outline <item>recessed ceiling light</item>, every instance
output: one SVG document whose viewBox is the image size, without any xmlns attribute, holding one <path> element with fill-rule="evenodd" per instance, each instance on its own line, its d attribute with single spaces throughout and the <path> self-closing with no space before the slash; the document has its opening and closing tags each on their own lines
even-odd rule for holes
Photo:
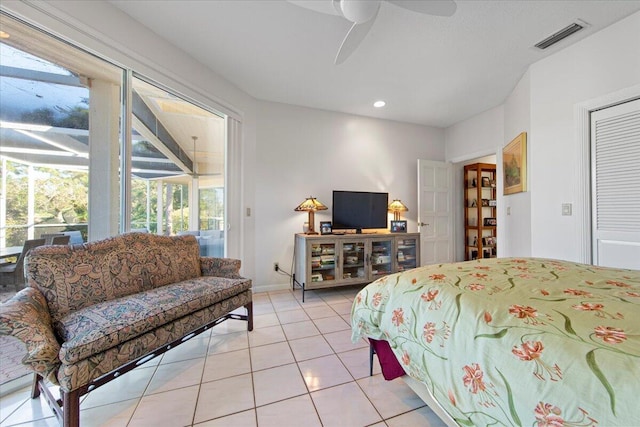
<svg viewBox="0 0 640 427">
<path fill-rule="evenodd" d="M 6 39 L 10 38 L 10 34 L 3 31 L 0 31 L 0 39 Z"/>
<path fill-rule="evenodd" d="M 374 102 L 373 106 L 377 108 L 380 108 L 385 106 L 386 104 L 386 102 L 381 100 Z"/>
</svg>

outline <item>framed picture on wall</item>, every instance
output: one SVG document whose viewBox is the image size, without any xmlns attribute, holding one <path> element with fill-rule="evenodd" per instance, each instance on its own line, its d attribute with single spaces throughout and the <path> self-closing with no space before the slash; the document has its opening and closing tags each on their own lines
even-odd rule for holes
<svg viewBox="0 0 640 427">
<path fill-rule="evenodd" d="M 405 220 L 392 220 L 391 223 L 391 232 L 394 233 L 406 233 L 407 231 L 407 221 Z"/>
<path fill-rule="evenodd" d="M 527 177 L 527 160 L 526 155 L 527 151 L 526 140 L 526 132 L 522 132 L 507 145 L 503 149 L 504 192 L 504 195 L 527 191 L 526 179 Z"/>
</svg>

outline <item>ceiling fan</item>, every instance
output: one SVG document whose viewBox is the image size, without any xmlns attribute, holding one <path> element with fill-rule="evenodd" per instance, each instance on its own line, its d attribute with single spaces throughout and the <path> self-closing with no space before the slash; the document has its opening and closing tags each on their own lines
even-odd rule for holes
<svg viewBox="0 0 640 427">
<path fill-rule="evenodd" d="M 193 154 L 192 158 L 193 168 L 192 166 L 193 171 L 186 174 L 196 179 L 201 177 L 212 176 L 218 176 L 222 174 L 220 173 L 199 173 L 198 168 L 198 163 L 196 157 L 196 143 L 199 137 L 195 136 L 191 136 L 191 137 L 193 141 Z"/>
<path fill-rule="evenodd" d="M 455 13 L 457 6 L 453 0 L 326 0 L 321 1 L 313 0 L 288 0 L 292 3 L 319 12 L 341 16 L 350 21 L 352 25 L 339 48 L 335 60 L 336 65 L 343 63 L 356 49 L 364 39 L 375 22 L 382 1 L 386 1 L 399 7 L 419 13 L 440 16 L 450 16 Z"/>
</svg>

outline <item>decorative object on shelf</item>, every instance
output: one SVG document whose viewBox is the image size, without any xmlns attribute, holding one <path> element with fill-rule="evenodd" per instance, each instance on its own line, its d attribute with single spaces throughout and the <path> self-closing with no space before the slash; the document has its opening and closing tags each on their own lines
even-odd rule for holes
<svg viewBox="0 0 640 427">
<path fill-rule="evenodd" d="M 332 232 L 332 223 L 329 221 L 321 221 L 320 224 L 320 233 L 324 235 L 333 233 Z"/>
<path fill-rule="evenodd" d="M 527 171 L 526 168 L 526 132 L 522 132 L 507 145 L 503 149 L 504 190 L 504 195 L 527 191 L 526 184 Z"/>
<path fill-rule="evenodd" d="M 487 177 L 482 177 L 482 187 L 490 187 L 490 179 Z"/>
<path fill-rule="evenodd" d="M 486 237 L 481 238 L 483 242 L 483 246 L 494 246 L 495 244 L 494 238 L 490 236 Z"/>
<path fill-rule="evenodd" d="M 294 209 L 294 211 L 304 211 L 308 212 L 308 230 L 305 234 L 319 234 L 314 230 L 314 226 L 315 220 L 314 215 L 315 211 L 325 210 L 329 209 L 327 207 L 312 196 L 304 200 L 299 206 Z"/>
<path fill-rule="evenodd" d="M 405 220 L 392 220 L 391 223 L 391 232 L 394 233 L 406 233 L 407 231 L 407 221 Z"/>
<path fill-rule="evenodd" d="M 488 202 L 488 206 L 492 207 L 496 207 L 497 205 L 497 200 L 493 199 L 490 199 Z"/>
<path fill-rule="evenodd" d="M 396 221 L 400 220 L 400 213 L 408 211 L 408 209 L 399 199 L 395 199 L 389 204 L 388 209 L 388 211 L 393 213 L 394 217 L 395 222 Z"/>
<path fill-rule="evenodd" d="M 496 226 L 497 224 L 496 218 L 484 218 L 483 226 Z"/>
</svg>

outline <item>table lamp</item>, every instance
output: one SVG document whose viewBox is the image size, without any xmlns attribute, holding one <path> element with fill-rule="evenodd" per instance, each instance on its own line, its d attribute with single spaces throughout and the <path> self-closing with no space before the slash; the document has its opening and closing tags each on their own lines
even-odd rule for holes
<svg viewBox="0 0 640 427">
<path fill-rule="evenodd" d="M 390 205 L 389 203 L 388 210 L 389 212 L 393 212 L 394 218 L 395 221 L 400 220 L 400 213 L 408 211 L 408 208 L 398 199 L 394 199 Z"/>
<path fill-rule="evenodd" d="M 309 224 L 309 228 L 306 234 L 318 234 L 314 229 L 314 215 L 315 211 L 327 210 L 328 208 L 312 196 L 304 200 L 299 206 L 294 209 L 294 211 L 307 211 L 309 216 L 308 222 Z"/>
</svg>

